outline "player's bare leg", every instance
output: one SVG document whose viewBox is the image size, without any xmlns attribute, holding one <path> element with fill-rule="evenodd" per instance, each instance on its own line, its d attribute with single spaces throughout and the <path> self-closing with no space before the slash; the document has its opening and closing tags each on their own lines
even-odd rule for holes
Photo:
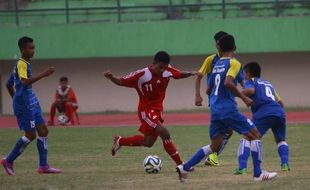
<svg viewBox="0 0 310 190">
<path fill-rule="evenodd" d="M 143 146 L 146 147 L 151 148 L 153 146 L 157 139 L 157 137 L 154 137 L 149 135 L 145 135 L 144 137 Z"/>
<path fill-rule="evenodd" d="M 57 173 L 61 173 L 61 170 L 50 166 L 47 161 L 48 145 L 47 141 L 48 131 L 46 125 L 39 125 L 41 126 L 37 126 L 38 137 L 37 140 L 37 147 L 39 155 L 39 160 L 40 160 L 39 164 L 39 168 L 37 170 L 38 173 L 43 174 L 47 174 L 52 173 L 56 174 Z"/>
</svg>

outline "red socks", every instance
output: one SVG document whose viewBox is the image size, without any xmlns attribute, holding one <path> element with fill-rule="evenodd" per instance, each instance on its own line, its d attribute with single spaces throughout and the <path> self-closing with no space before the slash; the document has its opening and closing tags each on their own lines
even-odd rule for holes
<svg viewBox="0 0 310 190">
<path fill-rule="evenodd" d="M 175 145 L 173 144 L 171 139 L 166 139 L 168 140 L 163 140 L 163 145 L 165 150 L 175 162 L 178 166 L 179 165 L 183 163 L 179 155 L 179 154 L 176 149 Z"/>
<path fill-rule="evenodd" d="M 119 141 L 119 145 L 122 146 L 143 146 L 144 138 L 144 136 L 140 135 L 135 135 L 137 136 L 122 137 Z"/>
</svg>

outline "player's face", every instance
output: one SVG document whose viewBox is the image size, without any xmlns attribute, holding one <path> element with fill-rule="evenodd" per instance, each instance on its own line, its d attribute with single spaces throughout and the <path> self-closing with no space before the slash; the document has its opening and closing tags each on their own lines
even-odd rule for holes
<svg viewBox="0 0 310 190">
<path fill-rule="evenodd" d="M 27 43 L 25 47 L 23 49 L 22 47 L 22 52 L 23 56 L 24 56 L 30 59 L 31 58 L 34 56 L 35 50 L 35 45 L 32 41 L 32 43 Z"/>
<path fill-rule="evenodd" d="M 245 80 L 249 80 L 251 77 L 250 72 L 248 70 L 244 70 Z"/>
<path fill-rule="evenodd" d="M 152 69 L 155 74 L 158 75 L 162 75 L 163 72 L 167 69 L 168 65 L 168 64 L 160 62 L 157 63 L 152 65 Z"/>
<path fill-rule="evenodd" d="M 63 91 L 64 90 L 67 88 L 68 82 L 69 81 L 60 81 L 60 85 Z"/>
</svg>

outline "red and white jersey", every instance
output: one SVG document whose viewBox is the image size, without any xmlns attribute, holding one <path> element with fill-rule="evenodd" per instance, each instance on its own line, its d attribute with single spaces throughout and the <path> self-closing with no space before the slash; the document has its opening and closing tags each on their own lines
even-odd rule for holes
<svg viewBox="0 0 310 190">
<path fill-rule="evenodd" d="M 133 72 L 126 76 L 122 77 L 122 85 L 131 88 L 135 88 L 139 96 L 139 103 L 138 110 L 153 109 L 163 111 L 163 102 L 168 84 L 171 77 L 178 79 L 181 77 L 181 72 L 169 65 L 163 73 L 161 77 L 151 72 L 151 70 L 147 67 L 143 69 Z"/>
</svg>

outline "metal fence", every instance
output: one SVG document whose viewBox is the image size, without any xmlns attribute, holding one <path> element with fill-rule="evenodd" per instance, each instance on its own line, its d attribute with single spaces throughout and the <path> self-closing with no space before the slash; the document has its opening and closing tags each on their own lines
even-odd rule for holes
<svg viewBox="0 0 310 190">
<path fill-rule="evenodd" d="M 129 20 L 123 19 L 124 15 L 132 14 L 136 12 L 140 14 L 144 10 L 148 11 L 148 13 L 162 13 L 164 16 L 157 18 L 151 16 L 144 20 L 167 20 L 190 19 L 203 19 L 205 16 L 193 16 L 193 13 L 205 11 L 209 14 L 212 10 L 216 15 L 212 17 L 224 19 L 234 17 L 247 17 L 254 16 L 252 17 L 263 16 L 273 17 L 284 16 L 310 16 L 310 0 L 288 1 L 281 0 L 265 1 L 236 1 L 222 0 L 217 3 L 187 3 L 184 1 L 181 3 L 175 3 L 171 0 L 167 0 L 167 3 L 152 5 L 126 5 L 124 0 L 115 0 L 115 6 L 103 6 L 71 7 L 70 4 L 70 0 L 64 0 L 64 4 L 63 8 L 41 8 L 37 9 L 21 8 L 18 0 L 14 0 L 13 8 L 5 10 L 4 9 L 0 10 L 0 17 L 6 14 L 13 16 L 14 14 L 14 24 L 18 27 L 21 23 L 22 14 L 31 13 L 43 13 L 45 14 L 58 12 L 66 20 L 62 23 L 67 24 L 74 23 L 71 18 L 76 12 L 81 11 L 89 12 L 96 11 L 108 11 L 115 16 L 115 19 L 106 19 L 103 21 L 113 21 L 118 22 L 135 21 L 140 20 L 133 17 Z M 268 14 L 263 15 L 256 14 L 260 11 L 265 11 L 269 10 Z M 287 14 L 283 14 L 284 10 L 291 10 L 293 9 L 297 10 Z M 83 19 L 78 22 L 92 22 L 92 21 Z M 234 12 L 234 14 L 229 15 L 230 12 Z M 100 22 L 100 20 L 93 20 L 93 21 Z M 78 13 L 82 15 L 86 13 Z M 192 13 L 186 15 L 185 13 Z M 252 11 L 252 14 L 248 13 Z M 243 15 L 238 13 L 244 13 Z"/>
</svg>

